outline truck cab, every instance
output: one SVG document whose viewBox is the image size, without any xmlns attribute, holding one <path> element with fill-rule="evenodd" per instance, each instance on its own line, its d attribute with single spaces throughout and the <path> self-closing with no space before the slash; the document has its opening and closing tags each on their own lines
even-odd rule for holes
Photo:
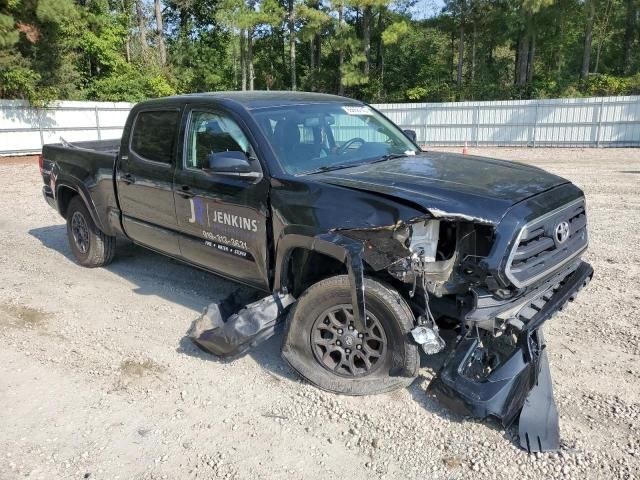
<svg viewBox="0 0 640 480">
<path fill-rule="evenodd" d="M 220 103 L 193 100 L 144 102 L 133 109 L 126 125 L 116 164 L 116 183 L 123 231 L 135 242 L 262 290 L 270 290 L 268 239 L 270 220 L 269 179 L 259 158 L 264 156 L 244 119 Z"/>
</svg>

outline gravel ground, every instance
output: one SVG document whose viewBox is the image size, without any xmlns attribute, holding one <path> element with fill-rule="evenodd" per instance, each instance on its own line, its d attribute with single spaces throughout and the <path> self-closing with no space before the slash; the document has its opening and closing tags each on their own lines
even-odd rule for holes
<svg viewBox="0 0 640 480">
<path fill-rule="evenodd" d="M 249 355 L 229 363 L 196 351 L 184 334 L 206 305 L 235 289 L 232 283 L 126 243 L 119 247 L 115 262 L 106 269 L 89 270 L 77 266 L 72 260 L 62 220 L 41 198 L 37 163 L 32 159 L 0 160 L 0 343 L 0 478 L 182 479 L 189 478 L 375 479 L 552 478 L 640 478 L 640 312 L 640 150 L 509 149 L 472 149 L 472 153 L 527 161 L 568 177 L 587 191 L 591 245 L 586 257 L 596 270 L 595 279 L 567 309 L 555 317 L 545 329 L 561 422 L 562 448 L 558 453 L 528 456 L 515 445 L 513 432 L 492 421 L 480 422 L 451 415 L 424 394 L 436 361 L 424 358 L 420 376 L 408 390 L 364 398 L 343 397 L 321 392 L 299 380 L 280 358 L 278 336 L 259 346 Z"/>
</svg>

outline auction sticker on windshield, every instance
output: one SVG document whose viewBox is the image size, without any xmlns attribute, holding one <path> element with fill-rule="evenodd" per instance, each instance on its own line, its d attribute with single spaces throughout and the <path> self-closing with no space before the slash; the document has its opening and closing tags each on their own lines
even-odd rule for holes
<svg viewBox="0 0 640 480">
<path fill-rule="evenodd" d="M 352 115 L 371 115 L 373 114 L 371 110 L 371 109 L 366 106 L 342 106 L 342 108 L 347 114 Z"/>
</svg>

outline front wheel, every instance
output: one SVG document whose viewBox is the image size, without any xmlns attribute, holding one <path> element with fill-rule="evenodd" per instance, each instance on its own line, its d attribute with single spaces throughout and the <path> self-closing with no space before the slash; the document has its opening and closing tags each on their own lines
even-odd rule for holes
<svg viewBox="0 0 640 480">
<path fill-rule="evenodd" d="M 81 197 L 77 196 L 70 201 L 67 211 L 67 230 L 68 238 L 71 249 L 79 264 L 86 267 L 92 268 L 104 266 L 110 263 L 114 257 L 115 251 L 116 238 L 105 234 L 95 225 Z"/>
<path fill-rule="evenodd" d="M 392 288 L 374 279 L 365 278 L 365 293 L 366 315 L 364 331 L 359 331 L 355 328 L 351 298 L 351 285 L 346 274 L 322 280 L 305 291 L 289 314 L 287 320 L 287 332 L 283 346 L 283 356 L 294 369 L 310 382 L 325 390 L 341 394 L 362 395 L 381 393 L 408 386 L 416 376 L 419 365 L 418 347 L 408 337 L 414 323 L 414 317 L 405 300 Z"/>
</svg>

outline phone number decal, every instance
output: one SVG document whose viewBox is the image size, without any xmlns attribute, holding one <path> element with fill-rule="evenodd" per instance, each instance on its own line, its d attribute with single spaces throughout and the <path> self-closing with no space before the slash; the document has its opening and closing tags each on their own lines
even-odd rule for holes
<svg viewBox="0 0 640 480">
<path fill-rule="evenodd" d="M 209 247 L 217 249 L 219 251 L 249 260 L 253 260 L 253 256 L 246 250 L 248 250 L 246 242 L 225 236 L 206 231 L 202 231 L 205 241 L 205 245 Z"/>
<path fill-rule="evenodd" d="M 234 239 L 236 238 L 227 237 L 226 235 L 216 234 L 206 231 L 202 231 L 203 235 L 205 239 L 230 246 L 236 248 L 244 250 L 248 250 L 247 244 L 245 241 Z"/>
</svg>

